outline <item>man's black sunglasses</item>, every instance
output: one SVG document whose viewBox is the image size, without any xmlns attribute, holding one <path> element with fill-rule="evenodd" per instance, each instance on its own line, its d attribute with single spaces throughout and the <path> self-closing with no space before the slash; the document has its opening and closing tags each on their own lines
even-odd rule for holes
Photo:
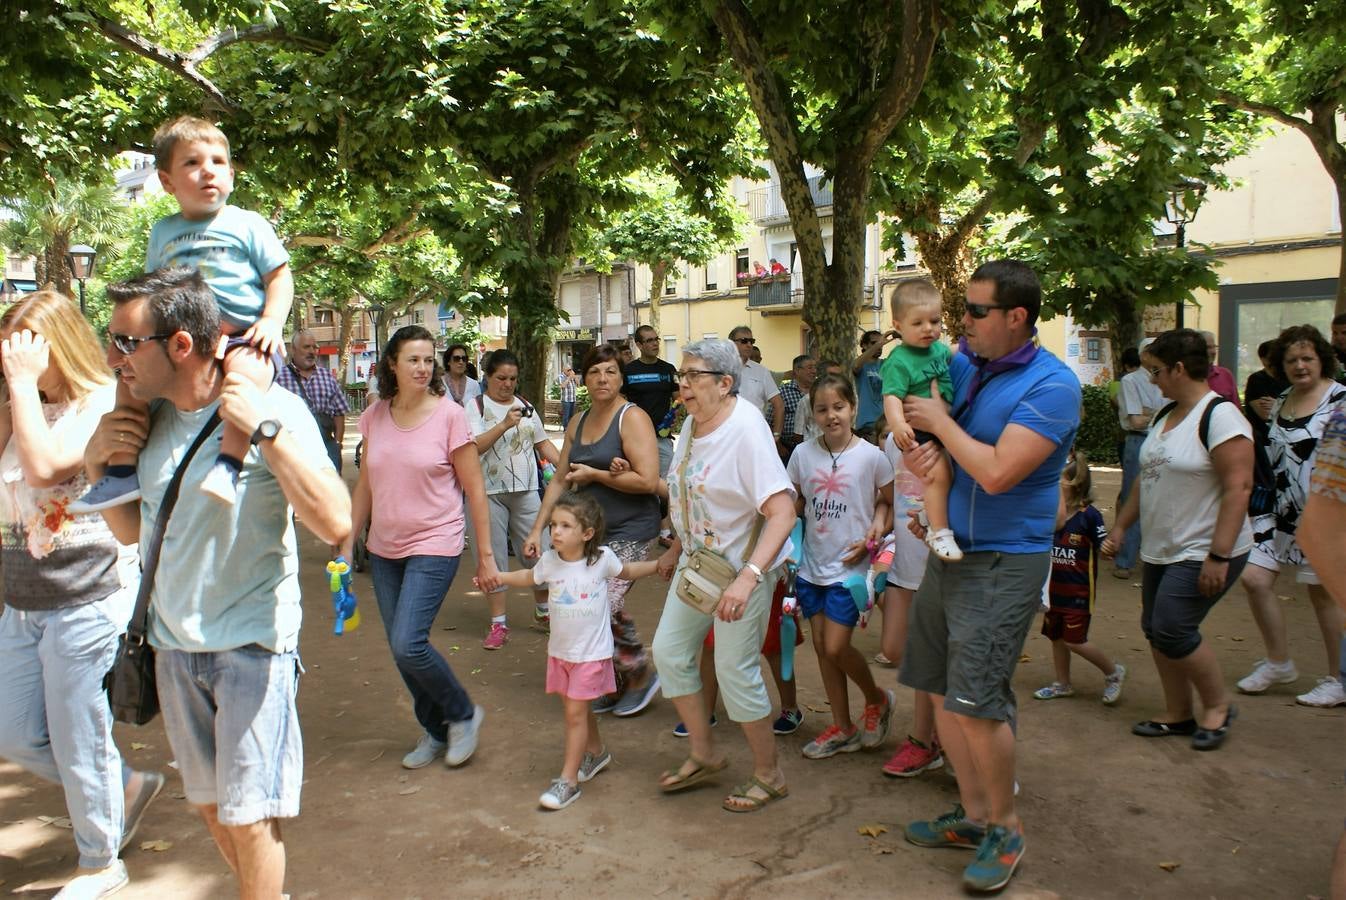
<svg viewBox="0 0 1346 900">
<path fill-rule="evenodd" d="M 996 309 L 1007 310 L 1014 307 L 1009 307 L 993 304 L 976 304 L 968 302 L 965 307 L 969 315 L 974 319 L 983 319 L 987 317 L 991 311 Z"/>
<path fill-rule="evenodd" d="M 117 333 L 110 333 L 109 338 L 111 343 L 122 355 L 127 356 L 134 354 L 140 345 L 149 341 L 164 340 L 172 337 L 174 333 L 156 334 L 142 337 L 138 337 Z"/>
</svg>

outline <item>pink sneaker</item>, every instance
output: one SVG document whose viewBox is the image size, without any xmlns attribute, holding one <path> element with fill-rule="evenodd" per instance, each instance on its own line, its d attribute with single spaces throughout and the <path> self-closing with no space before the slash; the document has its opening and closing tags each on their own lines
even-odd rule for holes
<svg viewBox="0 0 1346 900">
<path fill-rule="evenodd" d="M 501 623 L 493 622 L 490 627 L 490 631 L 483 641 L 483 648 L 489 650 L 496 650 L 500 649 L 508 642 L 509 636 L 509 628 L 505 625 Z"/>
<path fill-rule="evenodd" d="M 937 743 L 930 747 L 924 747 L 908 737 L 899 747 L 895 754 L 883 765 L 882 770 L 885 775 L 896 777 L 913 777 L 925 771 L 938 769 L 944 765 L 944 759 Z"/>
</svg>

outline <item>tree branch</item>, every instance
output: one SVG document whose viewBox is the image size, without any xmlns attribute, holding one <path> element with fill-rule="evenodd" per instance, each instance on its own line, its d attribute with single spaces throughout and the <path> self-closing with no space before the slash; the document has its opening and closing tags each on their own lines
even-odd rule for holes
<svg viewBox="0 0 1346 900">
<path fill-rule="evenodd" d="M 942 238 L 942 242 L 948 245 L 959 244 L 966 240 L 968 236 L 985 218 L 994 203 L 997 193 L 995 187 L 985 191 L 977 201 L 954 225 L 948 234 Z M 1043 121 L 1020 122 L 1020 138 L 1011 157 L 1016 169 L 1022 168 L 1045 139 L 1047 128 L 1044 122 Z"/>
<path fill-rule="evenodd" d="M 776 172 L 803 258 L 824 259 L 821 228 L 805 176 L 796 115 L 788 91 L 771 68 L 762 44 L 760 33 L 750 12 L 740 0 L 720 0 L 708 5 L 712 18 L 725 40 L 730 56 L 743 79 L 769 149 L 769 156 L 776 165 Z M 805 279 L 810 278 L 810 267 L 805 266 Z"/>
<path fill-rule="evenodd" d="M 901 42 L 892 69 L 865 117 L 857 128 L 860 139 L 852 155 L 852 164 L 868 168 L 893 129 L 919 96 L 925 83 L 936 42 L 942 28 L 937 0 L 904 0 Z"/>
<path fill-rule="evenodd" d="M 185 58 L 192 65 L 197 65 L 219 50 L 236 43 L 247 42 L 265 43 L 270 42 L 289 44 L 313 52 L 324 52 L 330 47 L 322 42 L 290 34 L 281 28 L 260 24 L 255 24 L 242 29 L 227 28 L 203 40 Z"/>
<path fill-rule="evenodd" d="M 344 239 L 334 235 L 293 235 L 283 242 L 289 247 L 324 247 L 345 246 L 346 243 Z"/>
<path fill-rule="evenodd" d="M 1228 91 L 1217 92 L 1217 98 L 1224 102 L 1237 107 L 1272 119 L 1289 127 L 1308 133 L 1312 128 L 1312 122 L 1288 113 L 1272 105 L 1253 101 Z"/>
<path fill-rule="evenodd" d="M 239 106 L 231 100 L 211 81 L 196 70 L 194 61 L 188 56 L 160 46 L 125 28 L 118 23 L 102 16 L 86 13 L 95 23 L 100 33 L 110 40 L 155 63 L 174 73 L 197 87 L 223 112 L 235 114 L 240 111 Z"/>
</svg>

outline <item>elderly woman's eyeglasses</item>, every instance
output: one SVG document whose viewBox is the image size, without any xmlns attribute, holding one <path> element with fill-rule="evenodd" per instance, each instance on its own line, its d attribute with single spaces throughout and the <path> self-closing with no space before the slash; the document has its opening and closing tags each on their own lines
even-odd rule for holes
<svg viewBox="0 0 1346 900">
<path fill-rule="evenodd" d="M 160 340 L 165 340 L 172 337 L 173 333 L 157 334 L 142 337 L 138 337 L 117 333 L 109 333 L 109 340 L 121 355 L 128 356 L 134 354 L 141 344 L 151 341 Z"/>
<path fill-rule="evenodd" d="M 689 385 L 693 377 L 707 375 L 719 377 L 724 375 L 724 372 L 716 370 L 705 370 L 690 369 L 679 371 L 675 373 L 679 383 L 683 385 Z"/>
</svg>

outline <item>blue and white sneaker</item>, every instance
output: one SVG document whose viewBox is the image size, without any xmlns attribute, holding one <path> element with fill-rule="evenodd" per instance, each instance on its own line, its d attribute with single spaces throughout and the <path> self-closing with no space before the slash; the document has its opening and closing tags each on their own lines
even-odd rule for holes
<svg viewBox="0 0 1346 900">
<path fill-rule="evenodd" d="M 128 476 L 103 476 L 81 497 L 69 504 L 68 511 L 74 515 L 82 515 L 96 512 L 139 500 L 141 496 L 138 477 L 134 472 Z"/>
</svg>

